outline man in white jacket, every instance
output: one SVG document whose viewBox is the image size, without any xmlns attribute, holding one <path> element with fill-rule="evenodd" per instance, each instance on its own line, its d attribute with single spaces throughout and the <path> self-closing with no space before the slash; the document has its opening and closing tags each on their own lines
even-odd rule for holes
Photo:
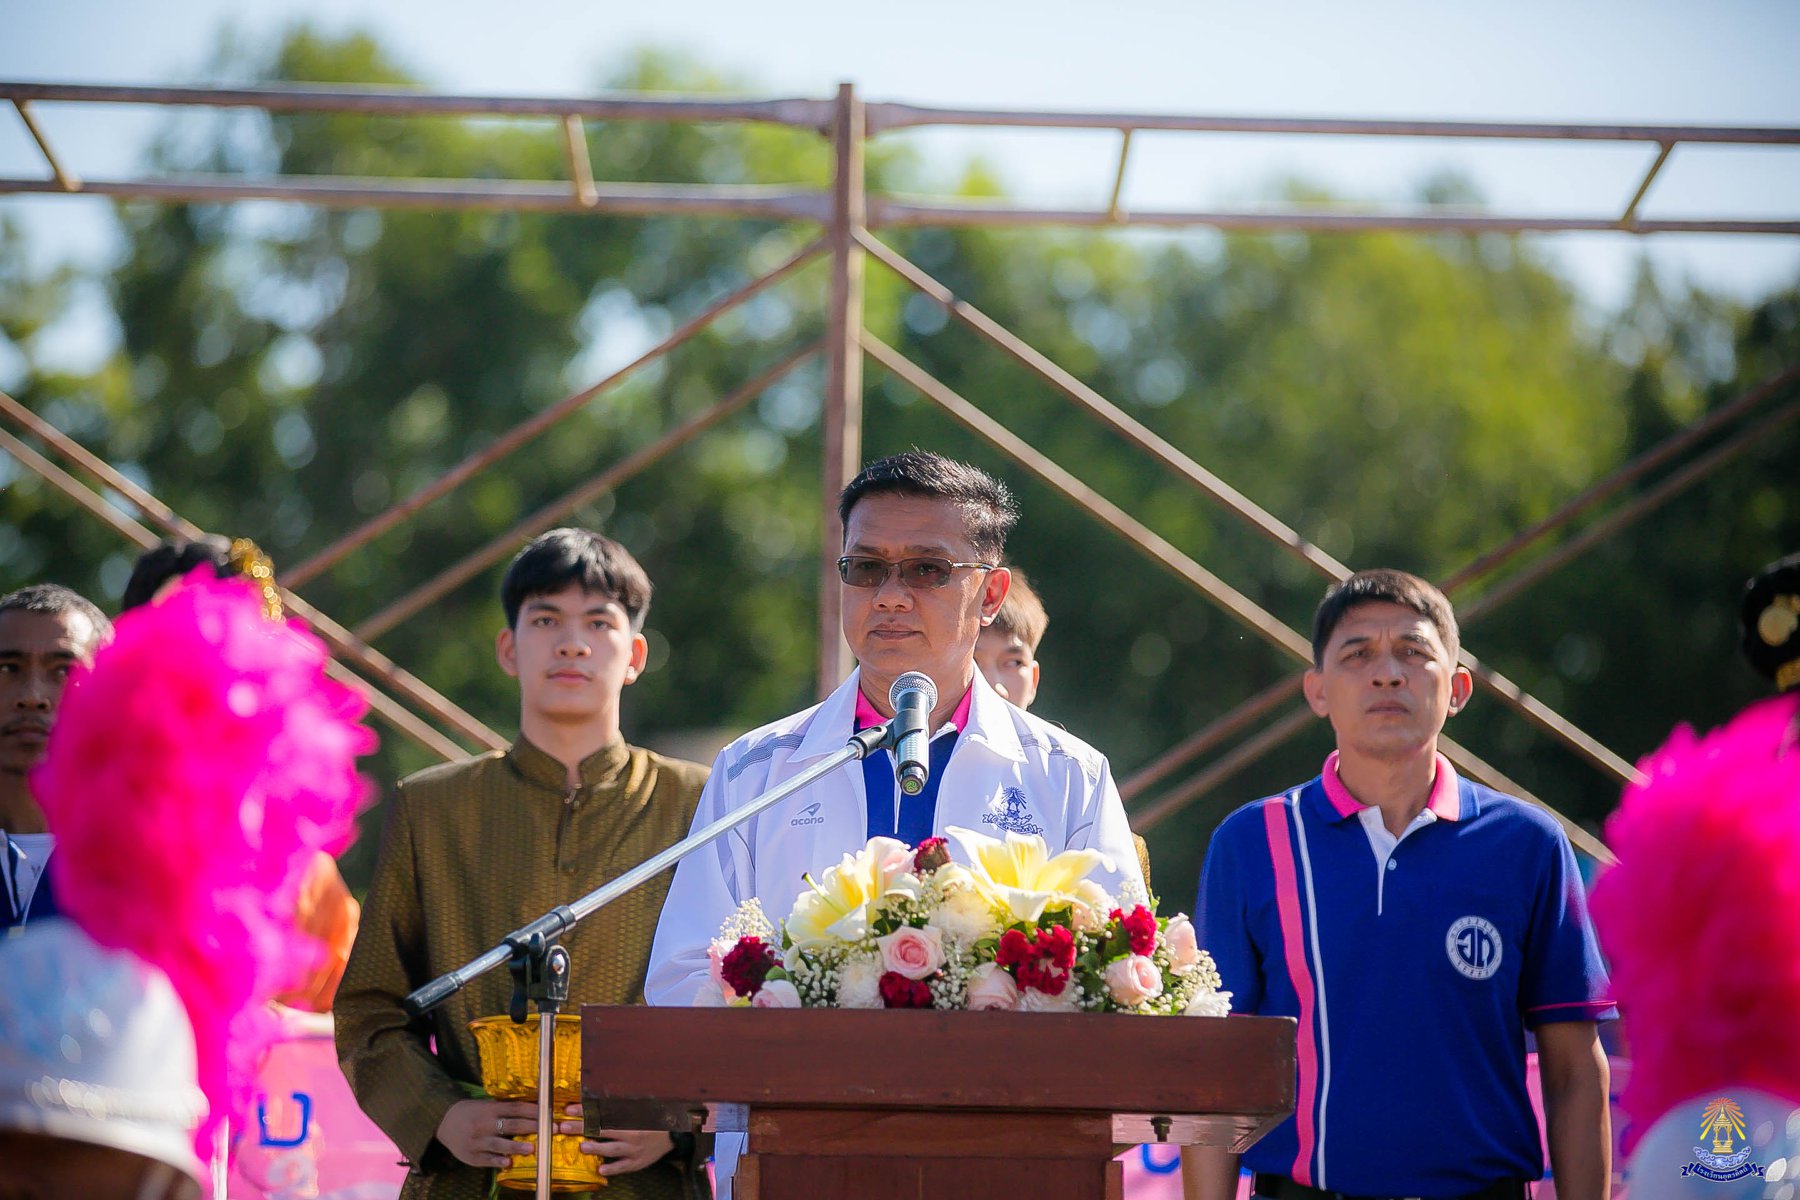
<svg viewBox="0 0 1800 1200">
<path fill-rule="evenodd" d="M 839 508 L 844 534 L 843 631 L 860 667 L 823 703 L 745 734 L 718 755 L 695 816 L 696 829 L 758 796 L 844 746 L 854 732 L 892 717 L 888 689 L 904 671 L 923 671 L 936 683 L 938 702 L 931 715 L 930 781 L 917 797 L 896 789 L 892 753 L 880 750 L 863 763 L 849 763 L 689 856 L 679 865 L 657 928 L 645 990 L 651 1005 L 689 1006 L 708 977 L 707 947 L 739 903 L 755 896 L 773 921 L 786 917 L 809 872 L 815 876 L 875 835 L 895 836 L 911 844 L 957 825 L 1002 838 L 1008 831 L 1041 835 L 1053 850 L 1095 847 L 1111 859 L 1111 871 L 1097 880 L 1111 892 L 1142 896 L 1144 886 L 1124 809 L 1105 757 L 1076 737 L 1009 704 L 986 683 L 974 666 L 975 641 L 1006 597 L 1011 575 L 999 562 L 1017 510 L 1004 485 L 973 467 L 916 450 L 873 462 L 844 490 Z"/>
</svg>

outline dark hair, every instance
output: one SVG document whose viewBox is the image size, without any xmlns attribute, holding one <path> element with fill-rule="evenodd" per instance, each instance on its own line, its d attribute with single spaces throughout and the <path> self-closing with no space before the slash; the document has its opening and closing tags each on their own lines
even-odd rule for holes
<svg viewBox="0 0 1800 1200">
<path fill-rule="evenodd" d="M 843 491 L 838 508 L 840 523 L 847 528 L 852 508 L 868 495 L 903 494 L 950 501 L 962 510 L 966 535 L 979 556 L 997 562 L 1004 550 L 1006 538 L 1019 517 L 1016 504 L 1004 484 L 975 467 L 932 453 L 915 450 L 886 457 L 868 464 Z"/>
<path fill-rule="evenodd" d="M 120 612 L 128 611 L 151 602 L 160 588 L 170 580 L 183 577 L 199 565 L 210 565 L 216 575 L 222 577 L 230 573 L 229 563 L 231 543 L 223 536 L 207 534 L 195 539 L 179 537 L 169 538 L 140 554 L 134 565 L 120 601 Z"/>
<path fill-rule="evenodd" d="M 72 589 L 58 584 L 44 583 L 25 587 L 0 597 L 0 613 L 19 611 L 53 616 L 71 612 L 87 617 L 93 627 L 97 645 L 111 639 L 112 623 L 99 607 Z"/>
<path fill-rule="evenodd" d="M 1044 606 L 1020 569 L 1009 566 L 1011 578 L 1009 589 L 989 628 L 1003 635 L 1016 636 L 1034 655 L 1047 629 L 1048 617 Z"/>
<path fill-rule="evenodd" d="M 1800 690 L 1800 554 L 1785 557 L 1765 566 L 1746 582 L 1741 608 L 1742 634 L 1741 647 L 1752 668 L 1775 681 L 1778 692 Z"/>
<path fill-rule="evenodd" d="M 1350 609 L 1372 603 L 1391 603 L 1410 608 L 1433 623 L 1453 658 L 1459 649 L 1459 632 L 1452 607 L 1443 593 L 1429 582 L 1406 572 L 1390 569 L 1373 569 L 1356 573 L 1329 588 L 1315 612 L 1312 641 L 1313 666 L 1322 667 L 1324 652 L 1336 628 Z"/>
<path fill-rule="evenodd" d="M 512 560 L 501 583 L 501 599 L 508 628 L 516 628 L 519 611 L 526 599 L 558 591 L 575 582 L 585 589 L 612 597 L 627 612 L 633 631 L 641 631 L 650 603 L 653 588 L 644 569 L 624 547 L 612 539 L 586 529 L 567 527 L 550 530 L 531 540 Z"/>
</svg>

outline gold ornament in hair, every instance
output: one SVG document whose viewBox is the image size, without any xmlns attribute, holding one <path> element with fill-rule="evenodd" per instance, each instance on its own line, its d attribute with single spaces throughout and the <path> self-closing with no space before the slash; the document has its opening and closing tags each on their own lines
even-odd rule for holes
<svg viewBox="0 0 1800 1200">
<path fill-rule="evenodd" d="M 250 538 L 237 538 L 232 541 L 228 553 L 228 565 L 231 570 L 255 583 L 260 590 L 265 616 L 272 620 L 281 620 L 284 616 L 284 610 L 277 585 L 272 560 Z"/>
<path fill-rule="evenodd" d="M 1786 644 L 1800 626 L 1800 595 L 1786 594 L 1774 597 L 1758 617 L 1756 626 L 1759 637 L 1767 646 L 1776 647 Z"/>
</svg>

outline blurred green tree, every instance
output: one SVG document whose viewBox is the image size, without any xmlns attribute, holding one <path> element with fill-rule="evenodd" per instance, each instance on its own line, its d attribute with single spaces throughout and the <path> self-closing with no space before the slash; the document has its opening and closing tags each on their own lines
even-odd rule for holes
<svg viewBox="0 0 1800 1200">
<path fill-rule="evenodd" d="M 1439 578 L 1549 511 L 1606 471 L 1800 354 L 1800 293 L 1744 311 L 1695 291 L 1667 293 L 1648 275 L 1625 313 L 1597 323 L 1530 243 L 1507 237 L 1108 236 L 920 229 L 886 235 L 897 248 L 1198 461 L 1351 566 L 1396 565 Z M 257 537 L 281 564 L 295 564 L 563 396 L 588 385 L 814 236 L 810 226 L 710 219 L 126 204 L 118 208 L 126 250 L 105 282 L 122 336 L 117 354 L 92 375 L 57 374 L 37 361 L 38 333 L 68 308 L 74 278 L 32 274 L 16 233 L 0 224 L 0 363 L 23 400 L 207 528 Z M 628 697 L 627 735 L 654 743 L 687 729 L 737 731 L 807 703 L 813 682 L 820 380 L 816 365 L 570 519 L 605 529 L 636 551 L 659 586 L 651 615 L 652 669 Z M 1469 646 L 1631 758 L 1653 747 L 1677 718 L 1715 722 L 1757 690 L 1733 654 L 1735 587 L 1757 564 L 1800 544 L 1791 425 L 1732 467 L 1471 627 Z M 1111 754 L 1120 777 L 1295 665 L 873 365 L 867 370 L 866 458 L 920 444 L 969 458 L 1013 483 L 1026 513 L 1010 552 L 1040 586 L 1052 615 L 1040 709 Z M 355 553 L 303 591 L 350 625 L 820 334 L 824 271 L 815 265 L 606 393 L 532 445 Z M 1304 632 L 1325 581 L 1236 523 L 871 262 L 869 327 L 1231 584 Z M 165 170 L 557 178 L 563 170 L 560 132 L 546 123 L 233 115 L 174 125 L 152 157 Z M 605 123 L 587 129 L 596 177 L 628 181 L 826 184 L 830 147 L 815 134 L 750 126 Z M 381 649 L 501 731 L 514 728 L 514 691 L 493 662 L 498 565 L 377 641 Z M 131 556 L 112 536 L 0 458 L 0 587 L 51 576 L 115 601 Z M 1596 821 L 1617 797 L 1605 778 L 1489 702 L 1459 720 L 1456 736 L 1553 803 Z M 1151 841 L 1161 891 L 1185 906 L 1209 829 L 1235 804 L 1315 772 L 1327 738 L 1318 726 L 1160 826 Z M 369 37 L 325 38 L 302 27 L 266 55 L 227 50 L 220 73 L 309 82 L 404 83 L 409 74 Z M 693 92 L 746 89 L 681 58 L 645 52 L 602 81 L 608 89 Z M 926 177 L 911 154 L 875 142 L 872 185 L 904 191 Z M 371 770 L 383 783 L 427 760 L 392 735 Z M 958 190 L 993 195 L 1003 182 L 971 163 Z M 1455 182 L 1430 181 L 1423 199 L 1469 198 Z M 358 882 L 374 843 L 366 837 L 345 867 Z"/>
</svg>

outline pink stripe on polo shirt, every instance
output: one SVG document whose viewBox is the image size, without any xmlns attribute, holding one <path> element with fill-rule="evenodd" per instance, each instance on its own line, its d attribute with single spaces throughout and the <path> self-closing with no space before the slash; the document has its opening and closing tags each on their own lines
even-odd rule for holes
<svg viewBox="0 0 1800 1200">
<path fill-rule="evenodd" d="M 1319 1078 L 1319 1062 L 1314 1025 L 1315 992 L 1308 964 L 1295 861 L 1289 841 L 1286 805 L 1281 797 L 1261 802 L 1275 881 L 1274 889 L 1281 929 L 1285 963 L 1298 1006 L 1297 1051 L 1298 1082 L 1295 1109 L 1298 1153 L 1289 1173 L 1296 1182 L 1310 1186 L 1313 1182 L 1311 1164 L 1316 1140 L 1315 1115 Z"/>
</svg>

